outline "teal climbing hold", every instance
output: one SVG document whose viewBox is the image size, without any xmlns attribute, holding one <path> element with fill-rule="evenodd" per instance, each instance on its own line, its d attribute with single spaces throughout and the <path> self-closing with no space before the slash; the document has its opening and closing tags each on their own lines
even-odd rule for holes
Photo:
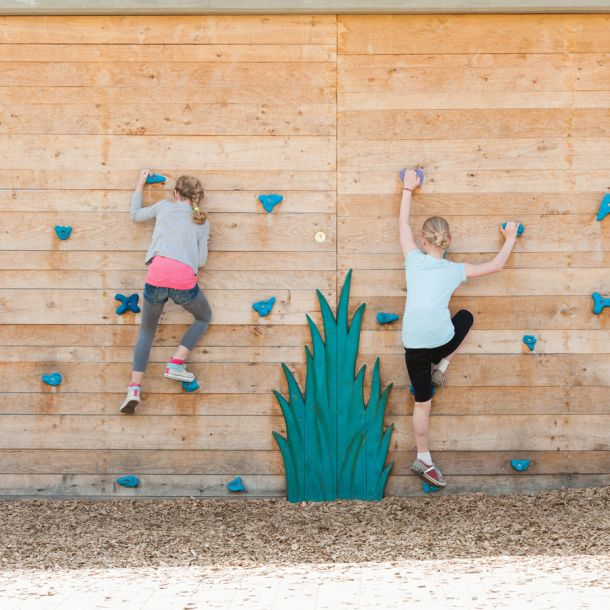
<svg viewBox="0 0 610 610">
<path fill-rule="evenodd" d="M 536 337 L 531 335 L 524 335 L 522 340 L 524 344 L 528 347 L 530 351 L 534 351 L 535 345 L 537 341 Z"/>
<path fill-rule="evenodd" d="M 167 178 L 164 176 L 156 174 L 152 174 L 147 176 L 146 181 L 147 184 L 155 184 L 162 183 L 166 182 Z"/>
<path fill-rule="evenodd" d="M 440 490 L 440 488 L 427 482 L 423 482 L 422 486 L 423 490 L 426 494 L 436 492 Z"/>
<path fill-rule="evenodd" d="M 276 301 L 276 299 L 274 296 L 269 299 L 265 301 L 259 301 L 253 304 L 252 303 L 252 308 L 262 317 L 266 317 L 271 312 Z"/>
<path fill-rule="evenodd" d="M 511 467 L 516 471 L 522 472 L 523 471 L 527 470 L 531 463 L 531 460 L 527 459 L 515 459 L 511 460 Z"/>
<path fill-rule="evenodd" d="M 519 237 L 523 234 L 524 230 L 524 226 L 520 223 L 519 223 L 517 231 L 517 237 Z M 505 222 L 501 225 L 503 229 L 505 229 L 507 224 L 506 222 Z"/>
<path fill-rule="evenodd" d="M 139 486 L 140 481 L 138 477 L 134 475 L 126 475 L 117 478 L 116 483 L 121 486 L 128 488 L 134 488 Z"/>
<path fill-rule="evenodd" d="M 283 196 L 278 194 L 262 194 L 258 196 L 258 201 L 262 204 L 266 212 L 269 213 L 273 212 L 275 206 L 283 201 Z"/>
<path fill-rule="evenodd" d="M 606 298 L 602 297 L 600 293 L 594 292 L 592 296 L 594 303 L 594 314 L 598 315 L 602 313 L 603 309 L 606 307 L 610 307 L 610 298 Z"/>
<path fill-rule="evenodd" d="M 58 372 L 54 372 L 48 375 L 44 374 L 40 377 L 44 383 L 51 386 L 57 386 L 61 384 L 63 379 L 62 380 L 62 375 Z"/>
<path fill-rule="evenodd" d="M 610 192 L 604 195 L 597 214 L 597 221 L 602 221 L 610 212 Z"/>
<path fill-rule="evenodd" d="M 410 384 L 409 389 L 410 394 L 414 396 L 415 395 L 415 391 L 413 385 L 411 385 Z M 432 385 L 431 388 L 432 396 L 434 396 L 436 392 L 436 386 Z"/>
<path fill-rule="evenodd" d="M 196 378 L 189 382 L 183 381 L 181 382 L 183 389 L 187 392 L 194 392 L 200 389 L 200 387 L 197 379 Z"/>
<path fill-rule="evenodd" d="M 120 305 L 116 309 L 116 313 L 119 315 L 125 314 L 124 313 L 129 310 L 135 313 L 140 313 L 140 308 L 138 305 L 139 295 L 135 293 L 127 297 L 127 296 L 117 293 L 115 296 L 115 300 L 120 301 Z"/>
<path fill-rule="evenodd" d="M 392 313 L 378 312 L 377 315 L 377 322 L 382 325 L 388 324 L 398 320 L 400 315 Z"/>
<path fill-rule="evenodd" d="M 419 179 L 419 183 L 420 187 L 424 182 L 425 178 L 424 170 L 421 168 L 413 168 L 416 173 L 416 174 Z M 399 173 L 400 180 L 404 180 L 404 178 L 405 172 L 407 168 L 402 168 Z"/>
<path fill-rule="evenodd" d="M 70 236 L 72 231 L 72 227 L 70 226 L 62 226 L 58 225 L 54 227 L 55 232 L 57 236 L 60 240 L 67 240 Z"/>
<path fill-rule="evenodd" d="M 246 488 L 241 478 L 242 477 L 236 477 L 227 484 L 227 489 L 232 492 L 236 493 L 237 492 L 242 492 L 246 491 Z"/>
</svg>

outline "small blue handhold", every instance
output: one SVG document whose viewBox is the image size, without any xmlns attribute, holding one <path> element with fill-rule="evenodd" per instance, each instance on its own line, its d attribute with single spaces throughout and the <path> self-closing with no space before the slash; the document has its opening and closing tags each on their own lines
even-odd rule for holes
<svg viewBox="0 0 610 610">
<path fill-rule="evenodd" d="M 189 382 L 183 381 L 182 383 L 181 381 L 183 389 L 187 392 L 194 392 L 200 389 L 200 387 L 196 378 Z"/>
<path fill-rule="evenodd" d="M 116 313 L 119 315 L 125 314 L 124 313 L 129 310 L 135 313 L 140 313 L 140 308 L 138 305 L 139 296 L 136 292 L 128 297 L 124 295 L 116 293 L 115 296 L 115 300 L 120 301 L 121 304 L 116 308 Z"/>
<path fill-rule="evenodd" d="M 241 477 L 236 477 L 227 484 L 227 489 L 232 492 L 241 492 L 246 491 L 246 489 Z"/>
<path fill-rule="evenodd" d="M 522 339 L 523 343 L 527 345 L 530 351 L 534 351 L 535 345 L 537 341 L 536 337 L 531 335 L 524 335 Z"/>
<path fill-rule="evenodd" d="M 276 299 L 274 296 L 269 299 L 265 301 L 260 301 L 253 304 L 252 307 L 261 317 L 266 317 L 271 312 L 276 301 Z"/>
<path fill-rule="evenodd" d="M 524 226 L 520 223 L 519 223 L 517 231 L 517 237 L 520 237 L 524 231 Z M 503 229 L 505 229 L 507 224 L 505 221 L 502 225 L 501 225 Z"/>
<path fill-rule="evenodd" d="M 597 214 L 597 221 L 602 221 L 610 212 L 610 192 L 604 195 Z"/>
<path fill-rule="evenodd" d="M 594 292 L 592 296 L 594 303 L 594 314 L 598 315 L 602 313 L 603 309 L 606 307 L 610 307 L 610 298 L 606 298 L 602 297 L 600 293 Z"/>
<path fill-rule="evenodd" d="M 162 183 L 166 182 L 167 178 L 164 176 L 156 174 L 152 174 L 154 175 L 148 175 L 146 179 L 146 183 L 149 184 L 153 184 Z"/>
<path fill-rule="evenodd" d="M 62 382 L 62 375 L 58 372 L 54 372 L 48 375 L 44 374 L 41 377 L 43 382 L 48 385 L 53 386 L 59 386 Z"/>
<path fill-rule="evenodd" d="M 391 323 L 399 319 L 399 315 L 392 313 L 378 312 L 377 317 L 377 322 L 382 325 Z"/>
<path fill-rule="evenodd" d="M 278 194 L 262 194 L 258 196 L 258 199 L 263 206 L 267 213 L 273 212 L 274 207 L 283 201 L 283 196 Z"/>
<path fill-rule="evenodd" d="M 58 225 L 54 227 L 55 232 L 57 236 L 60 240 L 67 240 L 70 236 L 72 231 L 72 227 L 70 226 L 62 226 Z"/>
<path fill-rule="evenodd" d="M 409 390 L 411 394 L 412 395 L 414 396 L 415 395 L 415 391 L 413 385 L 410 385 Z M 432 385 L 431 388 L 432 396 L 434 396 L 436 391 L 436 386 Z"/>
<path fill-rule="evenodd" d="M 512 460 L 511 461 L 511 465 L 513 469 L 520 472 L 523 471 L 527 470 L 530 465 L 531 461 L 531 460 L 527 459 L 517 460 L 519 459 L 514 459 Z"/>
<path fill-rule="evenodd" d="M 419 179 L 419 186 L 423 185 L 425 178 L 424 170 L 421 168 L 415 168 L 415 171 Z M 405 172 L 407 168 L 402 168 L 399 173 L 400 180 L 404 182 L 404 178 Z"/>
<path fill-rule="evenodd" d="M 436 492 L 440 490 L 440 488 L 427 482 L 423 482 L 422 486 L 423 490 L 426 494 Z"/>
<path fill-rule="evenodd" d="M 128 488 L 133 488 L 138 487 L 140 482 L 138 477 L 134 475 L 127 475 L 125 476 L 121 476 L 116 479 L 116 483 L 121 486 Z"/>
</svg>

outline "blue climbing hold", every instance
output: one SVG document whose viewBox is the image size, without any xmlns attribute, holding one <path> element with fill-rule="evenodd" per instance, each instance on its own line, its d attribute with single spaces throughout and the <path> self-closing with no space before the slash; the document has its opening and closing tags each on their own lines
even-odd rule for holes
<svg viewBox="0 0 610 610">
<path fill-rule="evenodd" d="M 194 392 L 200 389 L 200 387 L 196 378 L 189 382 L 183 381 L 181 382 L 183 389 L 187 392 Z"/>
<path fill-rule="evenodd" d="M 241 477 L 236 477 L 227 484 L 227 489 L 232 492 L 237 493 L 235 492 L 240 492 L 247 491 Z"/>
<path fill-rule="evenodd" d="M 275 206 L 283 201 L 283 196 L 278 194 L 262 194 L 258 196 L 258 201 L 262 204 L 266 212 L 269 213 L 273 212 Z"/>
<path fill-rule="evenodd" d="M 409 391 L 413 396 L 415 395 L 415 391 L 413 385 L 410 385 L 409 390 Z M 432 396 L 434 396 L 436 391 L 436 386 L 432 385 L 431 388 Z"/>
<path fill-rule="evenodd" d="M 517 237 L 519 237 L 523 234 L 524 230 L 524 226 L 520 223 L 519 223 L 517 231 Z M 506 222 L 505 222 L 501 225 L 503 229 L 505 229 L 507 224 Z"/>
<path fill-rule="evenodd" d="M 594 314 L 598 315 L 602 313 L 603 309 L 606 307 L 610 307 L 610 298 L 606 298 L 602 297 L 600 293 L 594 292 L 592 296 L 594 303 Z"/>
<path fill-rule="evenodd" d="M 436 492 L 440 490 L 440 488 L 427 482 L 423 482 L 422 486 L 423 490 L 426 494 Z"/>
<path fill-rule="evenodd" d="M 41 377 L 43 382 L 48 385 L 53 386 L 57 386 L 61 384 L 63 379 L 62 380 L 62 375 L 58 372 L 54 372 L 48 375 L 44 374 Z"/>
<path fill-rule="evenodd" d="M 534 351 L 535 345 L 537 341 L 536 337 L 531 335 L 524 335 L 522 340 L 524 344 L 528 347 L 530 351 Z"/>
<path fill-rule="evenodd" d="M 425 178 L 424 170 L 421 168 L 414 168 L 417 175 L 419 179 L 419 186 L 423 185 Z M 400 180 L 404 180 L 404 178 L 405 172 L 407 168 L 402 168 L 399 173 Z"/>
<path fill-rule="evenodd" d="M 72 231 L 72 227 L 68 226 L 62 226 L 58 225 L 54 227 L 55 232 L 57 236 L 60 240 L 67 240 L 70 236 Z"/>
<path fill-rule="evenodd" d="M 116 483 L 121 486 L 128 488 L 134 488 L 139 486 L 140 481 L 138 477 L 134 475 L 127 475 L 125 476 L 121 476 L 116 479 Z"/>
<path fill-rule="evenodd" d="M 156 174 L 152 174 L 154 175 L 148 175 L 146 179 L 146 183 L 149 184 L 155 184 L 162 183 L 166 182 L 167 178 L 164 176 Z"/>
<path fill-rule="evenodd" d="M 393 313 L 377 312 L 377 322 L 382 325 L 391 323 L 399 319 L 399 315 Z"/>
<path fill-rule="evenodd" d="M 610 192 L 604 195 L 597 214 L 597 221 L 602 221 L 610 212 Z"/>
<path fill-rule="evenodd" d="M 516 471 L 522 472 L 523 471 L 527 470 L 530 465 L 531 461 L 531 460 L 527 459 L 517 460 L 519 459 L 514 459 L 512 460 L 511 461 L 511 467 Z"/>
<path fill-rule="evenodd" d="M 138 305 L 139 295 L 135 293 L 127 297 L 128 296 L 116 293 L 115 296 L 115 300 L 120 301 L 120 305 L 116 309 L 116 313 L 119 315 L 125 314 L 124 313 L 129 310 L 135 313 L 140 313 L 140 308 Z"/>
<path fill-rule="evenodd" d="M 265 301 L 260 301 L 252 304 L 252 308 L 262 317 L 266 317 L 271 312 L 276 301 L 276 299 L 274 296 L 269 299 Z"/>
</svg>

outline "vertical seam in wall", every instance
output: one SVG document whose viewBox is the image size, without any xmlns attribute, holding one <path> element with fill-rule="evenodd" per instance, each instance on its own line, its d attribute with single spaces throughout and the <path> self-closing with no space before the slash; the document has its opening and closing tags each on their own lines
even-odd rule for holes
<svg viewBox="0 0 610 610">
<path fill-rule="evenodd" d="M 335 311 L 338 319 L 339 291 L 339 280 L 338 251 L 339 247 L 338 230 L 338 126 L 338 27 L 339 15 L 335 15 L 335 139 L 335 238 Z M 335 463 L 335 491 L 336 497 L 339 497 L 337 486 L 339 478 L 339 473 L 338 454 Z M 338 425 L 335 425 L 335 447 L 338 447 Z M 338 383 L 335 378 L 335 397 L 338 398 Z M 337 354 L 334 361 L 338 363 L 338 342 L 336 341 Z"/>
</svg>

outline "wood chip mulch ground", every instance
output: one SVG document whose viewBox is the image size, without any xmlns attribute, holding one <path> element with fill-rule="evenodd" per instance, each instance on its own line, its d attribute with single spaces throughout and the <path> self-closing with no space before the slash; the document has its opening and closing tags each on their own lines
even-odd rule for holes
<svg viewBox="0 0 610 610">
<path fill-rule="evenodd" d="M 441 559 L 514 555 L 521 556 L 610 555 L 610 487 L 599 488 L 551 491 L 532 496 L 489 496 L 481 495 L 405 498 L 387 498 L 379 503 L 354 502 L 291 504 L 282 499 L 236 500 L 185 499 L 96 501 L 76 500 L 12 500 L 0 502 L 0 568 L 70 569 L 83 567 L 220 566 L 288 565 L 306 563 L 399 561 L 405 559 Z"/>
</svg>

